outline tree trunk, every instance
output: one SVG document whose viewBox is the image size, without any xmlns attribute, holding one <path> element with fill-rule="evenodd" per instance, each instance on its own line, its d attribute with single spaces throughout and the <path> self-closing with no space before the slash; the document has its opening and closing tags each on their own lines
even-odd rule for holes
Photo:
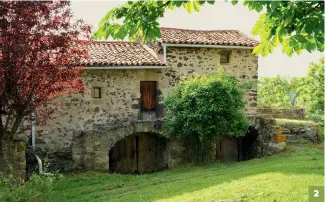
<svg viewBox="0 0 325 202">
<path fill-rule="evenodd" d="M 0 172 L 2 172 L 5 176 L 11 178 L 9 179 L 16 183 L 21 183 L 26 177 L 26 148 L 24 142 L 20 141 L 14 140 L 5 135 L 2 134 L 2 138 L 0 140 Z"/>
</svg>

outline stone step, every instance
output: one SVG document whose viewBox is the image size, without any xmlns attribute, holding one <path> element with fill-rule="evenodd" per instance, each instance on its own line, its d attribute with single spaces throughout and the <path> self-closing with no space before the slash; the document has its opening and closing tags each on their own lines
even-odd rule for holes
<svg viewBox="0 0 325 202">
<path fill-rule="evenodd" d="M 302 142 L 299 140 L 287 140 L 287 142 L 285 143 L 290 144 Z"/>
<path fill-rule="evenodd" d="M 287 138 L 287 142 L 290 141 L 300 141 L 298 140 L 302 138 L 296 135 L 291 135 L 285 134 L 287 135 L 283 135 Z"/>
<path fill-rule="evenodd" d="M 282 129 L 282 134 L 291 134 L 291 131 L 289 129 L 283 128 Z"/>
</svg>

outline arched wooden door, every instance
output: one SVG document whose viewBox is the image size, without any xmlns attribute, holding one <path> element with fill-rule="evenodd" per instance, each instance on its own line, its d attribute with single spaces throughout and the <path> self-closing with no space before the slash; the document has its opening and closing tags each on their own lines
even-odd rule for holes
<svg viewBox="0 0 325 202">
<path fill-rule="evenodd" d="M 133 135 L 126 137 L 115 144 L 109 153 L 109 168 L 110 172 L 125 173 L 136 173 L 151 172 L 160 170 L 166 167 L 165 153 L 166 143 L 164 138 L 158 136 L 153 134 L 147 133 L 138 133 Z"/>
</svg>

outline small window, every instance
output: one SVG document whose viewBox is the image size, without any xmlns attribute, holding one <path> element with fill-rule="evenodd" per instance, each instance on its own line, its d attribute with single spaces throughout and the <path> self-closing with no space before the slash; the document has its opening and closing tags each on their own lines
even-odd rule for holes
<svg viewBox="0 0 325 202">
<path fill-rule="evenodd" d="M 220 61 L 221 65 L 223 63 L 229 63 L 229 54 L 221 54 L 220 57 Z"/>
<path fill-rule="evenodd" d="M 157 82 L 155 81 L 142 81 L 140 82 L 141 104 L 141 109 L 146 110 L 155 110 L 156 104 L 156 86 Z"/>
<path fill-rule="evenodd" d="M 101 98 L 101 88 L 99 87 L 94 87 L 93 90 L 93 98 Z"/>
</svg>

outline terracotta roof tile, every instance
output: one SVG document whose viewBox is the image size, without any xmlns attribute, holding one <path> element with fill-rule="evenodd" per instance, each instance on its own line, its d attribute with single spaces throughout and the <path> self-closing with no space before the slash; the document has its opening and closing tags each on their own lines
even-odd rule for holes
<svg viewBox="0 0 325 202">
<path fill-rule="evenodd" d="M 168 28 L 161 28 L 162 38 L 160 42 L 170 44 L 187 44 L 210 45 L 215 45 L 244 46 L 253 47 L 259 44 L 259 42 L 247 36 L 241 32 L 236 30 L 191 30 L 184 29 Z"/>
<path fill-rule="evenodd" d="M 89 66 L 165 66 L 161 60 L 160 61 L 153 51 L 150 51 L 142 45 L 134 42 L 102 41 L 93 41 L 88 47 L 88 52 L 89 58 L 81 63 L 82 65 Z"/>
<path fill-rule="evenodd" d="M 92 41 L 90 45 L 87 46 L 89 58 L 81 62 L 82 65 L 89 66 L 164 66 L 163 62 L 159 59 L 154 50 L 150 47 L 134 42 L 108 41 Z M 186 44 L 209 45 L 241 46 L 252 47 L 256 46 L 259 42 L 236 30 L 212 30 L 208 31 L 202 30 L 193 30 L 170 28 L 161 28 L 162 37 L 159 42 L 171 44 Z"/>
</svg>

